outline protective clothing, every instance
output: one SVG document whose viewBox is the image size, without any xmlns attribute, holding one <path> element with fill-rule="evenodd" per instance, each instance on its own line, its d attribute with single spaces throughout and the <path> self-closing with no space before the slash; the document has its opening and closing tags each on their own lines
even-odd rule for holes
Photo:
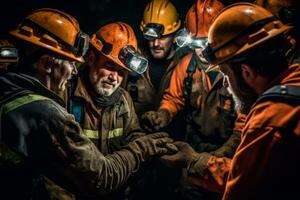
<svg viewBox="0 0 300 200">
<path fill-rule="evenodd" d="M 18 61 L 18 50 L 16 48 L 9 40 L 5 39 L 0 39 L 0 62 L 3 63 L 17 63 Z"/>
<path fill-rule="evenodd" d="M 110 60 L 116 64 L 130 71 L 135 71 L 139 73 L 143 73 L 146 69 L 148 64 L 147 60 L 137 52 L 137 40 L 133 30 L 128 24 L 121 22 L 115 22 L 102 26 L 96 33 L 92 35 L 90 40 L 90 44 L 99 51 L 102 55 Z"/>
<path fill-rule="evenodd" d="M 123 82 L 123 86 L 130 94 L 133 100 L 136 112 L 140 119 L 143 114 L 148 111 L 157 109 L 160 101 L 162 97 L 162 94 L 165 89 L 169 87 L 169 83 L 171 75 L 178 61 L 173 61 L 176 59 L 167 60 L 162 62 L 156 63 L 155 61 L 149 60 L 149 66 L 146 72 L 140 75 L 136 73 L 132 73 L 130 72 Z M 166 69 L 160 81 L 158 89 L 155 87 L 150 77 L 150 68 L 154 68 L 159 68 L 167 68 Z"/>
<path fill-rule="evenodd" d="M 188 30 L 189 30 L 193 37 L 201 38 L 203 37 L 207 37 L 208 33 L 208 31 L 212 23 L 214 18 L 225 6 L 218 0 L 197 0 L 197 2 L 189 9 L 185 19 L 185 25 Z"/>
<path fill-rule="evenodd" d="M 195 63 L 196 67 L 195 71 L 192 76 L 191 85 L 191 92 L 189 96 L 185 94 L 186 87 L 184 83 L 189 65 L 194 54 L 188 54 L 177 65 L 172 75 L 169 88 L 164 93 L 159 109 L 163 109 L 167 110 L 172 118 L 178 112 L 188 106 L 191 117 L 187 130 L 186 137 L 187 140 L 197 152 L 211 152 L 218 149 L 225 144 L 227 140 L 231 140 L 231 148 L 222 156 L 233 156 L 235 149 L 239 142 L 239 134 L 241 131 L 241 127 L 235 122 L 237 118 L 237 113 L 234 108 L 234 102 L 232 96 L 224 86 L 223 88 L 223 77 L 221 73 L 215 70 L 211 72 L 207 73 L 201 68 L 199 60 Z M 237 135 L 233 133 L 237 131 Z"/>
<path fill-rule="evenodd" d="M 54 9 L 44 8 L 35 11 L 28 15 L 24 21 L 18 25 L 16 29 L 10 32 L 10 34 L 19 39 L 36 45 L 54 52 L 60 55 L 75 61 L 82 62 L 84 61 L 82 56 L 85 54 L 88 48 L 89 40 L 89 36 L 80 31 L 80 29 L 77 20 L 68 14 L 58 10 Z"/>
<path fill-rule="evenodd" d="M 90 87 L 88 73 L 88 66 L 85 66 L 85 70 L 80 73 L 78 79 L 74 79 L 71 87 L 69 92 L 70 96 L 66 100 L 68 103 L 69 111 L 76 117 L 76 105 L 80 105 L 80 110 L 82 110 L 82 118 L 78 120 L 83 130 L 83 134 L 93 141 L 100 151 L 105 155 L 112 153 L 117 150 L 120 150 L 124 145 L 138 137 L 144 135 L 140 127 L 138 119 L 134 109 L 132 100 L 129 94 L 123 89 L 119 88 L 121 95 L 116 99 L 114 104 L 107 106 L 100 106 L 95 103 L 98 96 L 93 96 L 90 91 Z"/>
<path fill-rule="evenodd" d="M 174 5 L 168 0 L 153 0 L 149 3 L 148 3 L 144 11 L 143 18 L 141 22 L 140 27 L 141 30 L 144 34 L 146 36 L 148 35 L 147 32 L 149 33 L 149 36 L 155 38 L 159 38 L 162 36 L 170 34 L 175 32 L 180 28 L 181 22 L 177 11 Z"/>
<path fill-rule="evenodd" d="M 292 29 L 292 27 L 284 24 L 276 18 L 268 11 L 261 7 L 250 3 L 237 3 L 227 7 L 215 18 L 208 35 L 208 45 L 204 52 L 205 57 L 211 64 L 216 65 L 227 61 L 227 60 L 239 57 L 244 53 L 257 46 L 260 45 L 266 41 L 278 36 L 286 33 Z"/>
<path fill-rule="evenodd" d="M 281 101 L 270 99 L 254 105 L 246 119 L 242 135 L 241 143 L 237 149 L 235 156 L 232 161 L 232 167 L 229 173 L 223 200 L 249 199 L 283 199 L 281 198 L 295 199 L 299 199 L 299 189 L 293 180 L 300 180 L 300 175 L 299 170 L 300 164 L 300 160 L 296 153 L 300 151 L 299 134 L 300 136 L 300 120 L 299 122 L 300 107 L 299 103 L 291 103 L 286 100 Z M 300 68 L 299 64 L 294 64 L 289 67 L 273 80 L 272 85 L 285 85 L 300 86 Z"/>
<path fill-rule="evenodd" d="M 36 78 L 23 74 L 17 74 L 8 72 L 0 78 L 1 89 L 0 89 L 2 113 L 1 118 L 1 143 L 0 147 L 1 153 L 0 161 L 1 185 L 1 194 L 9 197 L 12 199 L 48 199 L 48 195 L 57 195 L 56 199 L 68 198 L 64 196 L 70 193 L 79 198 L 85 199 L 98 196 L 103 196 L 123 185 L 130 175 L 139 169 L 141 162 L 149 159 L 154 155 L 160 155 L 168 151 L 165 147 L 165 142 L 171 142 L 172 140 L 166 138 L 167 134 L 158 133 L 158 134 L 144 136 L 134 141 L 123 149 L 106 156 L 99 152 L 97 148 L 89 139 L 84 136 L 78 123 L 74 121 L 73 115 L 68 114 L 64 107 L 62 100 L 54 93 L 46 89 Z M 52 183 L 59 187 L 52 187 L 48 185 Z M 66 192 L 60 192 L 61 189 Z M 50 188 L 54 189 L 49 191 Z"/>
<path fill-rule="evenodd" d="M 165 164 L 170 167 L 174 167 L 187 168 L 188 166 L 191 167 L 191 164 L 195 162 L 195 161 L 199 159 L 199 153 L 195 152 L 194 150 L 188 143 L 180 141 L 177 141 L 173 143 L 178 149 L 177 153 L 170 155 L 165 155 L 160 158 L 161 161 Z"/>
</svg>

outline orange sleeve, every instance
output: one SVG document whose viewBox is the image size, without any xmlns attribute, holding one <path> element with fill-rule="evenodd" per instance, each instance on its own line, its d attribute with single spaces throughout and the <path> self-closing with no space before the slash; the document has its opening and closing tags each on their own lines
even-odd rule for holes
<svg viewBox="0 0 300 200">
<path fill-rule="evenodd" d="M 246 117 L 246 115 L 241 113 L 237 113 L 237 117 L 235 121 L 234 130 L 234 131 L 239 132 L 241 133 L 243 128 L 244 128 Z"/>
<path fill-rule="evenodd" d="M 177 65 L 174 70 L 170 80 L 170 86 L 164 91 L 162 99 L 160 103 L 160 109 L 164 109 L 168 110 L 171 115 L 171 119 L 175 116 L 178 111 L 182 110 L 185 103 L 184 94 L 184 81 L 187 76 L 187 75 L 186 71 L 189 63 L 192 57 L 192 53 L 187 55 L 177 64 Z"/>
</svg>

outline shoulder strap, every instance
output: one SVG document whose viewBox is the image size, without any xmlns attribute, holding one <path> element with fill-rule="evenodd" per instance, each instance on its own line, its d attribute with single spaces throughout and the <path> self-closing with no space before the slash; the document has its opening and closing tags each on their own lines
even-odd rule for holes
<svg viewBox="0 0 300 200">
<path fill-rule="evenodd" d="M 76 121 L 82 126 L 84 121 L 84 117 L 85 109 L 83 100 L 80 98 L 75 97 L 74 94 L 77 85 L 78 79 L 77 75 L 76 77 L 71 80 L 71 85 L 69 89 L 68 90 L 68 98 L 67 96 L 68 102 L 68 112 L 74 115 L 75 121 Z"/>
<path fill-rule="evenodd" d="M 275 86 L 274 86 L 262 94 L 257 100 L 252 107 L 261 102 L 270 100 L 275 101 L 284 101 L 286 102 L 300 104 L 300 86 L 288 85 L 277 85 Z"/>
<path fill-rule="evenodd" d="M 186 118 L 186 122 L 189 124 L 192 120 L 192 108 L 190 100 L 191 100 L 191 95 L 193 79 L 193 74 L 195 73 L 197 65 L 196 56 L 194 52 L 192 55 L 192 57 L 188 65 L 187 72 L 186 70 L 187 76 L 184 80 L 184 94 L 186 102 L 185 106 L 186 112 L 187 110 Z"/>
<path fill-rule="evenodd" d="M 193 74 L 194 74 L 196 70 L 196 66 L 197 62 L 196 60 L 196 56 L 193 52 L 192 57 L 188 65 L 187 72 L 186 70 L 187 76 L 184 81 L 184 94 L 188 105 L 190 102 L 190 97 L 192 88 Z"/>
</svg>

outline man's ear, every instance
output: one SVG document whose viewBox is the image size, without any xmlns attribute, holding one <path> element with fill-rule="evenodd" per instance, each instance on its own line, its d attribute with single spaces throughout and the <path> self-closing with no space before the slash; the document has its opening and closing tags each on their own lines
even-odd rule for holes
<svg viewBox="0 0 300 200">
<path fill-rule="evenodd" d="M 53 58 L 49 55 L 47 54 L 45 54 L 41 56 L 38 63 L 37 68 L 38 68 L 37 70 L 43 74 L 50 74 L 52 69 L 53 62 Z"/>
<path fill-rule="evenodd" d="M 242 64 L 241 67 L 241 71 L 243 78 L 247 84 L 252 85 L 255 80 L 256 80 L 257 76 L 258 75 L 256 71 L 252 69 L 249 65 L 245 64 Z"/>
</svg>

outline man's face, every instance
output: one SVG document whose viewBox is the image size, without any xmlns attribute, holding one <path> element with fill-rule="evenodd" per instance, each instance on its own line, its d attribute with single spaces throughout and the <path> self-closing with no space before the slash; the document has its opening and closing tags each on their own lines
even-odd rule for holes
<svg viewBox="0 0 300 200">
<path fill-rule="evenodd" d="M 148 41 L 150 52 L 153 57 L 153 58 L 158 59 L 162 59 L 167 58 L 170 53 L 170 52 L 172 49 L 173 41 L 174 37 L 170 35 L 168 36 L 163 36 L 162 38 L 158 39 L 150 40 Z"/>
<path fill-rule="evenodd" d="M 127 70 L 122 67 L 115 64 L 111 62 L 107 59 L 101 56 L 100 56 L 93 62 L 89 64 L 89 77 L 93 87 L 96 93 L 103 96 L 109 96 L 119 87 L 127 72 Z"/>
<path fill-rule="evenodd" d="M 51 84 L 50 89 L 56 92 L 60 92 L 65 90 L 67 82 L 72 78 L 72 75 L 76 75 L 77 73 L 77 69 L 75 63 L 75 62 L 62 59 L 58 59 L 54 58 L 53 61 L 51 72 Z"/>
<path fill-rule="evenodd" d="M 248 114 L 249 113 L 252 106 L 255 102 L 258 97 L 258 96 L 252 88 L 248 85 L 247 85 L 242 76 L 241 73 L 237 74 L 233 72 L 234 71 L 230 68 L 229 64 L 220 64 L 220 69 L 224 76 L 224 80 L 223 85 L 228 88 L 228 90 L 232 95 L 235 102 L 235 106 L 236 110 L 244 114 Z"/>
</svg>

